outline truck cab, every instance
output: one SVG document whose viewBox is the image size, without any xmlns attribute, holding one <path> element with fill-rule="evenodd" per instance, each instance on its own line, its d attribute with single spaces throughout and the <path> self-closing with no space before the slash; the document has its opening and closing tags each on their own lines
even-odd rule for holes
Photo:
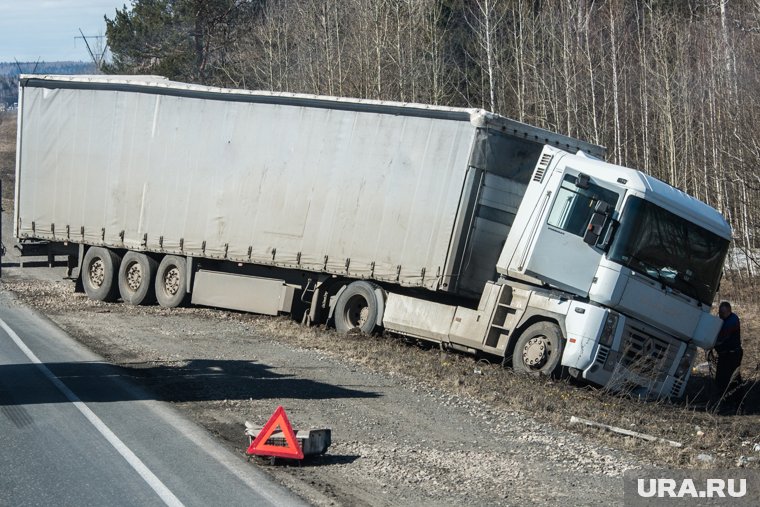
<svg viewBox="0 0 760 507">
<path fill-rule="evenodd" d="M 681 191 L 636 170 L 610 164 L 579 153 L 574 155 L 546 146 L 530 182 L 498 262 L 497 271 L 504 278 L 566 293 L 573 302 L 573 311 L 565 316 L 566 341 L 561 363 L 576 375 L 612 389 L 639 391 L 660 396 L 682 396 L 697 347 L 712 348 L 721 322 L 710 311 L 731 237 L 731 228 L 716 210 Z"/>
</svg>

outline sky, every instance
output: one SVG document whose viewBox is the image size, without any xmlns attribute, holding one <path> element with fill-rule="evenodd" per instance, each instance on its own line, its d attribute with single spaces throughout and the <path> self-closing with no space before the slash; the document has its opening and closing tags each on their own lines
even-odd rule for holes
<svg viewBox="0 0 760 507">
<path fill-rule="evenodd" d="M 27 61 L 91 61 L 90 56 L 82 39 L 75 39 L 81 28 L 85 35 L 105 35 L 105 25 L 104 16 L 114 17 L 115 9 L 131 4 L 131 0 L 0 0 L 0 62 Z M 97 40 L 90 39 L 90 45 L 97 44 Z"/>
</svg>

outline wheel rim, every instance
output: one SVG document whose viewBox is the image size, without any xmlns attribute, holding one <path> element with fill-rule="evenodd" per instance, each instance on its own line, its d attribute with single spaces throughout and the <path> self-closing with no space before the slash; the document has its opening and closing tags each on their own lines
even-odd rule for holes
<svg viewBox="0 0 760 507">
<path fill-rule="evenodd" d="M 180 286 L 180 273 L 178 267 L 172 267 L 165 272 L 164 277 L 164 289 L 167 294 L 171 296 L 175 295 L 179 292 Z"/>
<path fill-rule="evenodd" d="M 101 287 L 105 279 L 105 266 L 103 260 L 99 258 L 93 260 L 90 264 L 89 269 L 89 278 L 92 285 L 97 288 Z"/>
<path fill-rule="evenodd" d="M 133 262 L 127 267 L 126 272 L 126 279 L 127 285 L 130 291 L 135 292 L 139 289 L 142 284 L 143 278 L 143 274 L 141 266 L 138 262 Z"/>
<path fill-rule="evenodd" d="M 370 311 L 369 310 L 369 304 L 363 296 L 359 295 L 354 295 L 346 302 L 345 319 L 351 328 L 361 328 L 368 320 Z"/>
<path fill-rule="evenodd" d="M 547 364 L 552 353 L 553 347 L 550 339 L 543 335 L 532 337 L 524 346 L 522 352 L 523 363 L 531 369 L 539 370 Z"/>
</svg>

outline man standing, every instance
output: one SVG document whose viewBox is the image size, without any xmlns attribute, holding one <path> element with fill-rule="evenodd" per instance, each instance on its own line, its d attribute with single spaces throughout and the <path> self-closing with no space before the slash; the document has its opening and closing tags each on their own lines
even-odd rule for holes
<svg viewBox="0 0 760 507">
<path fill-rule="evenodd" d="M 726 401 L 734 396 L 727 396 L 729 389 L 741 383 L 741 377 L 738 371 L 743 357 L 743 351 L 741 346 L 740 327 L 740 321 L 737 315 L 733 312 L 730 304 L 725 301 L 720 303 L 718 313 L 723 322 L 714 349 L 718 355 L 716 374 L 716 385 L 720 398 L 726 397 Z"/>
</svg>

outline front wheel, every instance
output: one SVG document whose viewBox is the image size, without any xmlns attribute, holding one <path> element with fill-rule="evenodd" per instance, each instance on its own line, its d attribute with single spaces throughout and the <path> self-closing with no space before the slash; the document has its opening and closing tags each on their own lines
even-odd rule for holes
<svg viewBox="0 0 760 507">
<path fill-rule="evenodd" d="M 157 301 L 161 307 L 172 308 L 182 306 L 186 304 L 188 297 L 188 282 L 187 277 L 186 258 L 172 255 L 168 255 L 163 258 L 158 267 L 155 279 L 155 293 Z"/>
<path fill-rule="evenodd" d="M 560 327 L 550 322 L 539 322 L 528 327 L 520 336 L 516 342 L 512 357 L 512 363 L 514 372 L 542 376 L 559 377 L 562 369 L 561 360 L 564 340 Z"/>
</svg>

